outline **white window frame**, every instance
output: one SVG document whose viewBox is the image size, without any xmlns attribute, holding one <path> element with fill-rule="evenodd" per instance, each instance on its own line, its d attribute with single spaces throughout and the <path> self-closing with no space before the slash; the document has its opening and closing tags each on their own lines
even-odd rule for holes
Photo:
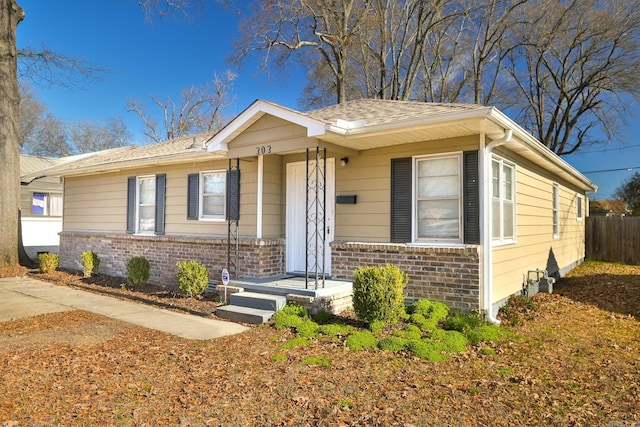
<svg viewBox="0 0 640 427">
<path fill-rule="evenodd" d="M 552 192 L 552 222 L 553 238 L 557 240 L 560 236 L 560 188 L 558 183 L 553 183 Z"/>
<path fill-rule="evenodd" d="M 576 220 L 578 221 L 582 221 L 584 217 L 584 205 L 585 205 L 584 201 L 584 197 L 580 194 L 576 194 Z"/>
<path fill-rule="evenodd" d="M 199 195 L 198 193 L 199 200 L 198 205 L 199 213 L 198 211 L 199 220 L 208 221 L 214 221 L 221 222 L 226 220 L 227 202 L 226 186 L 227 172 L 226 170 L 212 170 L 208 171 L 201 171 L 199 174 Z M 205 191 L 204 179 L 205 175 L 209 175 L 212 174 L 220 174 L 223 178 L 223 187 L 224 189 L 222 194 L 224 202 L 223 210 L 223 214 L 219 215 L 206 215 L 204 212 L 204 197 L 207 195 L 203 192 Z"/>
<path fill-rule="evenodd" d="M 135 201 L 136 205 L 135 218 L 135 233 L 138 234 L 151 235 L 155 234 L 155 230 L 156 226 L 155 222 L 156 200 L 157 188 L 156 175 L 145 175 L 141 176 L 136 176 L 136 196 Z M 152 179 L 154 182 L 154 191 L 153 204 L 145 204 L 144 207 L 153 206 L 154 208 L 154 230 L 140 230 L 140 209 L 141 205 L 140 200 L 140 189 L 141 185 L 140 181 L 144 179 Z"/>
<path fill-rule="evenodd" d="M 62 217 L 62 193 L 54 193 L 42 191 L 31 191 L 31 204 L 30 215 L 40 217 L 50 216 L 53 217 Z M 44 197 L 43 204 L 44 202 L 43 210 L 43 214 L 35 213 L 33 211 L 33 202 L 35 194 L 42 194 Z M 60 214 L 52 214 L 51 211 L 52 200 L 52 196 L 60 197 Z"/>
<path fill-rule="evenodd" d="M 492 183 L 490 196 L 492 209 L 491 208 L 492 221 L 494 216 L 498 215 L 500 219 L 500 224 L 499 237 L 494 239 L 493 223 L 490 237 L 493 245 L 496 246 L 508 244 L 515 244 L 517 241 L 517 225 L 516 220 L 517 216 L 516 212 L 517 208 L 516 197 L 516 164 L 498 156 L 492 156 L 491 167 L 490 171 Z M 513 227 L 512 232 L 512 237 L 505 238 L 505 219 L 504 208 L 505 204 L 508 200 L 504 180 L 504 172 L 505 168 L 511 169 L 511 189 L 510 200 L 513 205 L 511 222 Z M 495 163 L 498 167 L 498 189 L 499 193 L 497 198 L 493 195 L 493 172 Z M 498 213 L 493 210 L 493 202 L 497 199 L 499 205 Z"/>
<path fill-rule="evenodd" d="M 453 152 L 444 154 L 421 156 L 417 156 L 413 157 L 413 168 L 412 179 L 413 183 L 412 196 L 412 241 L 417 244 L 433 243 L 462 244 L 463 240 L 463 223 L 462 219 L 463 213 L 463 161 L 461 152 Z M 457 201 L 458 201 L 458 238 L 422 238 L 418 237 L 418 177 L 419 169 L 418 165 L 421 160 L 445 159 L 447 158 L 456 158 L 458 167 L 458 179 L 459 185 Z M 446 197 L 442 198 L 431 198 L 431 200 L 443 199 L 452 199 L 452 197 Z"/>
</svg>

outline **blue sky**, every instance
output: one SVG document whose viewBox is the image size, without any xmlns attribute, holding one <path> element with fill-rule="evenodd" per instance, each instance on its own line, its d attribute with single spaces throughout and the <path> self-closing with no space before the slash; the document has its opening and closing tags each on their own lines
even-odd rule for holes
<svg viewBox="0 0 640 427">
<path fill-rule="evenodd" d="M 226 113 L 231 116 L 240 112 L 254 100 L 260 98 L 292 108 L 298 108 L 298 102 L 304 83 L 304 76 L 300 69 L 290 69 L 284 77 L 277 70 L 269 76 L 256 70 L 255 64 L 247 64 L 240 71 L 224 63 L 224 59 L 229 54 L 240 14 L 236 9 L 221 9 L 209 0 L 200 15 L 189 20 L 168 18 L 148 22 L 134 0 L 66 0 L 60 1 L 18 0 L 26 13 L 26 19 L 18 26 L 18 46 L 46 46 L 64 55 L 83 57 L 95 65 L 111 70 L 104 81 L 85 85 L 82 89 L 46 88 L 35 87 L 38 96 L 48 107 L 50 112 L 66 121 L 91 119 L 100 123 L 110 117 L 123 117 L 134 138 L 134 143 L 144 143 L 142 136 L 142 123 L 136 114 L 127 112 L 126 107 L 127 100 L 133 98 L 145 102 L 149 95 L 178 100 L 180 90 L 191 85 L 200 86 L 210 81 L 214 74 L 230 69 L 239 75 L 232 88 L 237 101 Z M 640 107 L 632 103 L 628 107 L 635 112 L 621 132 L 622 138 L 594 148 L 590 151 L 562 157 L 600 187 L 595 199 L 607 198 L 622 182 L 640 169 Z M 589 172 L 625 168 L 637 169 L 597 173 Z M 148 111 L 154 114 L 153 106 L 148 105 Z"/>
</svg>

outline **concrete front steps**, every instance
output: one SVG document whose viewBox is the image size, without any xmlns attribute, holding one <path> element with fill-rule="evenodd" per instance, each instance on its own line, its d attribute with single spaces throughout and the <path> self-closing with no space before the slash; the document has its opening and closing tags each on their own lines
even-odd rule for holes
<svg viewBox="0 0 640 427">
<path fill-rule="evenodd" d="M 286 296 L 274 295 L 252 292 L 237 292 L 230 295 L 229 305 L 221 306 L 216 309 L 216 316 L 229 320 L 237 322 L 253 324 L 261 324 L 267 322 L 275 312 L 282 309 L 286 303 Z"/>
</svg>

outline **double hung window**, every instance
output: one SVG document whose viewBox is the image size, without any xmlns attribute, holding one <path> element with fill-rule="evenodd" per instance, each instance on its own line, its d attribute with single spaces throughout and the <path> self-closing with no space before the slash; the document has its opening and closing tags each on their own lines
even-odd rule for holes
<svg viewBox="0 0 640 427">
<path fill-rule="evenodd" d="M 491 202 L 492 240 L 495 242 L 509 242 L 514 241 L 516 236 L 515 229 L 515 170 L 514 165 L 500 158 L 494 157 L 492 160 L 492 179 Z"/>
</svg>

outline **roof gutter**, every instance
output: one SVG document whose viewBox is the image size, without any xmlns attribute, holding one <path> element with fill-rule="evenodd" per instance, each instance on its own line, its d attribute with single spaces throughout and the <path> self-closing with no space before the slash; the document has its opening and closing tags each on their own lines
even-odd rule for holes
<svg viewBox="0 0 640 427">
<path fill-rule="evenodd" d="M 506 129 L 503 137 L 487 144 L 482 137 L 482 144 L 485 146 L 480 150 L 480 154 L 483 180 L 482 185 L 482 201 L 484 205 L 480 211 L 483 212 L 482 227 L 483 236 L 481 236 L 483 257 L 483 275 L 482 279 L 483 285 L 483 307 L 489 321 L 496 324 L 500 324 L 500 322 L 495 316 L 493 312 L 493 298 L 492 239 L 492 203 L 490 202 L 491 194 L 491 168 L 492 152 L 494 148 L 508 143 L 512 140 L 513 134 L 513 129 Z"/>
</svg>

